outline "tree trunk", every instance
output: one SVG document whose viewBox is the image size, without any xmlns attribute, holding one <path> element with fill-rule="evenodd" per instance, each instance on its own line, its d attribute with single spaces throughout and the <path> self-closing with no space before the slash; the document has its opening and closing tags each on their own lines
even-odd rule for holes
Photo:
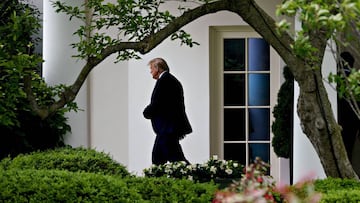
<svg viewBox="0 0 360 203">
<path fill-rule="evenodd" d="M 302 130 L 307 136 L 318 154 L 323 167 L 327 176 L 332 177 L 359 179 L 352 167 L 348 158 L 341 134 L 341 129 L 335 120 L 335 118 L 328 97 L 327 92 L 322 81 L 321 69 L 304 69 L 304 67 L 298 67 L 299 69 L 303 69 L 302 76 L 297 81 L 300 87 L 300 91 L 297 108 L 299 117 L 300 117 Z M 302 79 L 306 77 L 306 81 Z"/>
<path fill-rule="evenodd" d="M 281 36 L 276 35 L 276 28 L 275 23 L 272 18 L 265 13 L 263 9 L 258 6 L 255 1 L 250 0 L 246 1 L 237 1 L 238 4 L 249 4 L 243 5 L 232 6 L 234 12 L 238 14 L 261 35 L 266 41 L 270 43 L 290 68 L 292 73 L 300 88 L 300 94 L 298 100 L 298 114 L 300 118 L 302 129 L 314 147 L 318 155 L 327 176 L 341 178 L 352 178 L 359 179 L 352 167 L 348 158 L 341 134 L 341 129 L 335 119 L 322 78 L 321 69 L 321 64 L 325 50 L 327 38 L 319 33 L 312 33 L 312 43 L 314 47 L 318 49 L 317 57 L 320 62 L 316 64 L 308 65 L 305 60 L 300 58 L 295 55 L 290 47 L 294 39 L 290 39 L 288 35 L 284 34 Z"/>
</svg>

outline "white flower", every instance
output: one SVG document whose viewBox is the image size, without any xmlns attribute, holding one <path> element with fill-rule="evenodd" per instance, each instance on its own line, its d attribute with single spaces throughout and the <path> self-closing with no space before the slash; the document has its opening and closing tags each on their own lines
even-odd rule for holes
<svg viewBox="0 0 360 203">
<path fill-rule="evenodd" d="M 218 169 L 214 166 L 211 166 L 210 169 L 211 172 L 215 174 L 217 170 Z"/>
<path fill-rule="evenodd" d="M 217 160 L 218 159 L 218 155 L 213 155 L 212 158 L 213 160 Z"/>
<path fill-rule="evenodd" d="M 188 173 L 184 170 L 182 169 L 180 170 L 181 174 L 185 174 Z"/>
<path fill-rule="evenodd" d="M 233 163 L 234 168 L 235 167 L 238 167 L 238 163 Z"/>
<path fill-rule="evenodd" d="M 194 181 L 193 180 L 193 176 L 188 176 L 188 180 Z"/>
<path fill-rule="evenodd" d="M 229 175 L 231 175 L 233 172 L 234 171 L 228 168 L 224 171 Z"/>
<path fill-rule="evenodd" d="M 222 169 L 222 171 L 225 167 L 227 165 L 225 160 L 222 160 L 220 165 L 220 169 Z"/>
<path fill-rule="evenodd" d="M 166 163 L 164 171 L 166 172 L 164 173 L 171 174 L 172 174 L 172 168 L 170 163 Z"/>
<path fill-rule="evenodd" d="M 175 163 L 171 166 L 175 169 L 176 169 L 181 166 L 180 163 Z"/>
</svg>

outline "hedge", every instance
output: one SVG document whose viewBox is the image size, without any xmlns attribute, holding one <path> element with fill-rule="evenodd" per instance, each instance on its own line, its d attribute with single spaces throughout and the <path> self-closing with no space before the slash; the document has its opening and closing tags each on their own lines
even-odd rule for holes
<svg viewBox="0 0 360 203">
<path fill-rule="evenodd" d="M 29 154 L 22 154 L 12 159 L 8 158 L 3 159 L 0 163 L 0 168 L 7 169 L 52 169 L 65 170 L 75 172 L 79 171 L 95 173 L 99 173 L 107 175 L 115 175 L 123 177 L 130 175 L 125 166 L 113 160 L 110 155 L 103 152 L 96 151 L 95 149 L 88 149 L 80 147 L 76 148 L 65 147 L 56 149 L 44 151 L 33 152 Z"/>
<path fill-rule="evenodd" d="M 218 187 L 212 183 L 196 183 L 192 181 L 183 179 L 175 179 L 163 177 L 151 178 L 137 178 L 127 179 L 127 184 L 129 188 L 136 188 L 138 192 L 142 197 L 146 201 L 159 203 L 163 202 L 167 202 L 192 203 L 196 203 L 211 202 L 214 197 L 216 191 Z"/>
<path fill-rule="evenodd" d="M 133 189 L 127 187 L 125 182 L 121 181 L 121 179 L 117 179 L 112 176 L 108 176 L 92 173 L 76 172 L 72 172 L 56 170 L 12 170 L 0 171 L 0 202 L 138 202 L 143 202 L 140 195 Z"/>
<path fill-rule="evenodd" d="M 315 188 L 316 191 L 322 193 L 322 197 L 320 202 L 325 203 L 343 203 L 360 202 L 360 182 L 356 180 L 352 179 L 347 179 L 333 178 L 329 178 L 317 180 L 314 182 Z"/>
<path fill-rule="evenodd" d="M 156 202 L 160 203 L 171 202 L 211 202 L 217 186 L 209 183 L 196 183 L 186 180 L 177 180 L 166 178 L 144 178 L 134 177 L 120 178 L 116 176 L 111 176 L 92 173 L 80 172 L 74 172 L 55 170 L 36 170 L 32 169 L 22 170 L 15 169 L 9 170 L 4 170 L 0 169 L 0 202 L 96 202 L 134 202 L 145 203 Z"/>
</svg>

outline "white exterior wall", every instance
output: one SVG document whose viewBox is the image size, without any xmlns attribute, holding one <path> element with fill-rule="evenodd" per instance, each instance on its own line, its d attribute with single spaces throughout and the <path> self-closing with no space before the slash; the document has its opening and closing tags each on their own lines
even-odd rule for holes
<svg viewBox="0 0 360 203">
<path fill-rule="evenodd" d="M 90 79 L 90 86 L 91 92 L 89 92 L 90 96 L 90 132 L 90 146 L 97 149 L 111 154 L 114 159 L 126 165 L 129 163 L 129 135 L 129 122 L 128 118 L 129 108 L 128 100 L 129 90 L 128 81 L 129 83 L 128 70 L 128 62 L 123 62 L 114 64 L 115 59 L 115 55 L 111 56 L 96 67 L 91 74 Z"/>
<path fill-rule="evenodd" d="M 72 133 L 68 136 L 66 141 L 73 146 L 86 146 L 110 153 L 114 159 L 127 166 L 130 171 L 142 176 L 142 170 L 151 165 L 151 152 L 155 136 L 150 121 L 143 118 L 142 113 L 145 106 L 149 103 L 152 90 L 155 83 L 149 72 L 148 61 L 156 56 L 166 58 L 172 73 L 183 83 L 186 109 L 194 132 L 187 137 L 181 142 L 186 157 L 193 163 L 201 163 L 209 159 L 209 83 L 209 26 L 232 25 L 245 25 L 240 17 L 229 12 L 221 12 L 205 16 L 191 23 L 184 27 L 200 45 L 192 48 L 185 46 L 180 46 L 180 42 L 167 40 L 149 53 L 143 56 L 141 60 L 132 60 L 115 64 L 113 55 L 96 67 L 82 88 L 76 100 L 80 108 L 86 110 L 69 114 L 69 121 L 72 127 Z M 84 63 L 70 57 L 77 52 L 71 49 L 70 44 L 75 40 L 72 34 L 81 23 L 70 21 L 65 15 L 55 13 L 49 0 L 44 0 L 44 76 L 50 84 L 66 83 L 71 85 Z M 320 167 L 318 159 L 313 160 L 315 164 L 308 164 L 309 157 L 317 157 L 315 153 L 305 156 L 307 161 L 297 158 L 300 154 L 295 153 L 294 168 L 294 180 L 308 171 L 310 166 Z M 258 0 L 259 4 L 269 9 L 269 13 L 275 14 L 275 6 L 268 0 Z M 301 149 L 302 154 L 313 146 L 304 144 L 294 150 Z M 294 132 L 302 136 L 298 120 Z M 287 174 L 286 169 L 282 169 L 281 175 Z M 178 8 L 170 4 L 168 8 Z M 77 4 L 81 4 L 80 1 L 72 0 Z M 321 169 L 318 176 L 322 178 Z M 299 144 L 302 141 L 294 141 Z"/>
</svg>

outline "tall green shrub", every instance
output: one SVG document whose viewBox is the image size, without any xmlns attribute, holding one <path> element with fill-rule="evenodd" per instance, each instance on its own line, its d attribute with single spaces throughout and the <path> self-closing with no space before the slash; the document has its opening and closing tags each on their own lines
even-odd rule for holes
<svg viewBox="0 0 360 203">
<path fill-rule="evenodd" d="M 289 68 L 285 65 L 283 73 L 285 80 L 280 89 L 278 93 L 278 97 L 277 104 L 274 108 L 273 113 L 275 120 L 272 125 L 272 131 L 274 135 L 272 141 L 272 145 L 275 153 L 280 157 L 288 158 L 290 157 L 292 142 L 291 144 L 292 139 L 293 115 L 293 97 L 294 79 L 292 74 Z"/>
<path fill-rule="evenodd" d="M 53 112 L 51 116 L 44 120 L 39 117 L 31 110 L 29 101 L 25 89 L 30 87 L 24 84 L 31 83 L 31 92 L 35 95 L 39 104 L 44 105 L 55 102 L 54 98 L 58 97 L 60 92 L 64 86 L 48 87 L 41 76 L 41 69 L 42 57 L 38 53 L 34 53 L 34 45 L 40 40 L 34 37 L 40 28 L 39 11 L 32 7 L 17 0 L 5 0 L 0 2 L 0 107 L 0 159 L 9 155 L 14 156 L 21 153 L 52 148 L 64 145 L 63 140 L 66 133 L 71 131 L 64 113 L 70 109 L 76 109 L 76 105 L 72 103 L 65 107 Z"/>
</svg>

